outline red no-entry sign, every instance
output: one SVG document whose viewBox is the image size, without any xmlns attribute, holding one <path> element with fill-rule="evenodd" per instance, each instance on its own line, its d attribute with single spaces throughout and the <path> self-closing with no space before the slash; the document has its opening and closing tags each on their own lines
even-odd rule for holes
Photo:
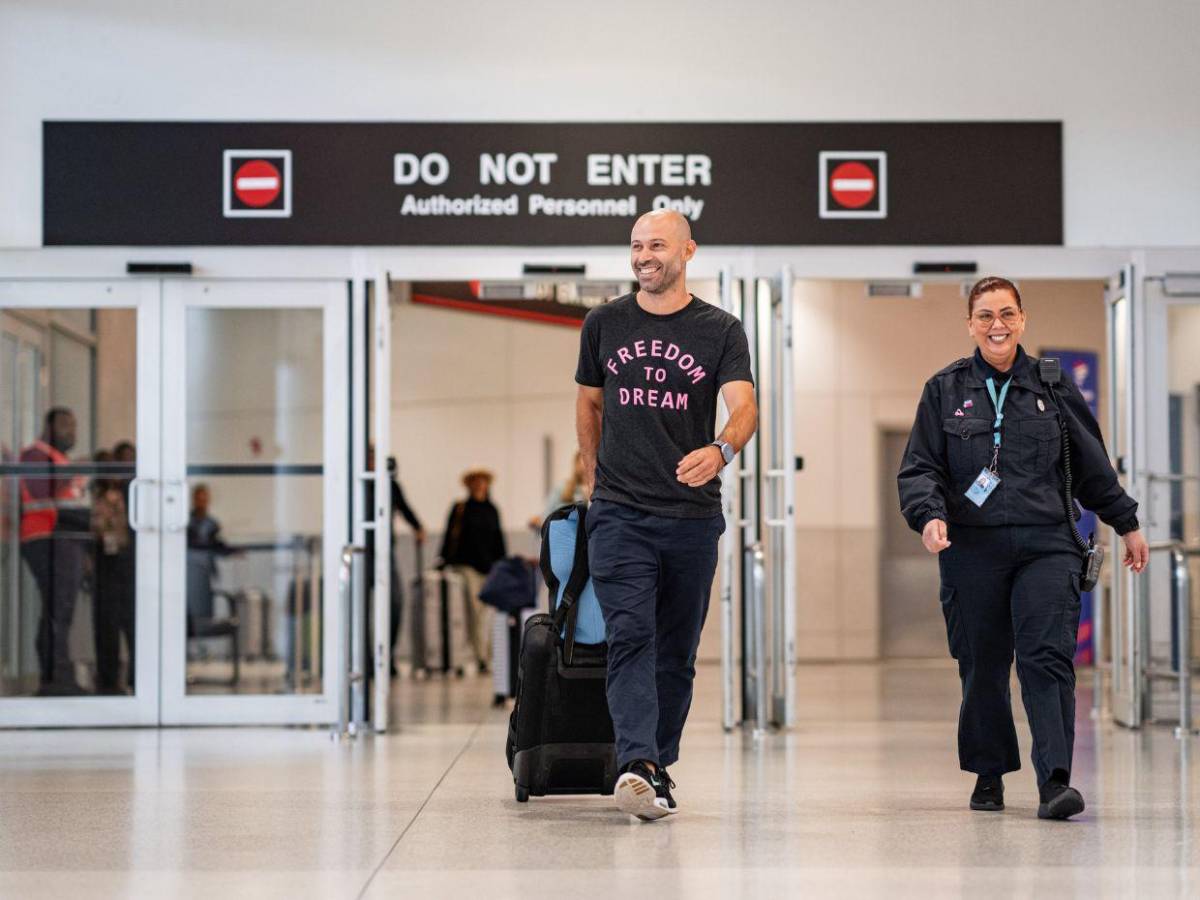
<svg viewBox="0 0 1200 900">
<path fill-rule="evenodd" d="M 234 175 L 234 194 L 240 201 L 248 206 L 259 208 L 267 206 L 276 200 L 282 189 L 282 176 L 276 166 L 264 159 L 247 161 L 237 169 Z"/>
<path fill-rule="evenodd" d="M 818 156 L 819 182 L 819 216 L 823 219 L 882 219 L 887 217 L 887 151 L 821 151 Z"/>
<path fill-rule="evenodd" d="M 843 207 L 857 209 L 869 203 L 875 195 L 877 187 L 875 174 L 869 167 L 860 162 L 843 162 L 834 168 L 830 174 L 829 190 L 832 197 Z"/>
<path fill-rule="evenodd" d="M 288 218 L 292 212 L 292 152 L 288 149 L 228 149 L 223 151 L 223 213 L 226 218 Z"/>
</svg>

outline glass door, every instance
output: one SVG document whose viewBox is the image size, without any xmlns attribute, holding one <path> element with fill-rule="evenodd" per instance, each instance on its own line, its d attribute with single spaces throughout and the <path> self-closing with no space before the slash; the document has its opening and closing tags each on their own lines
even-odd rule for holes
<svg viewBox="0 0 1200 900">
<path fill-rule="evenodd" d="M 1142 277 L 1141 284 L 1145 342 L 1157 352 L 1147 354 L 1140 374 L 1143 380 L 1143 440 L 1138 473 L 1139 519 L 1152 546 L 1176 541 L 1195 547 L 1200 533 L 1200 358 L 1195 351 L 1200 344 L 1200 272 L 1180 272 Z M 1178 669 L 1194 656 L 1195 622 L 1183 622 L 1188 598 L 1178 596 L 1169 554 L 1157 553 L 1148 571 L 1137 577 L 1142 633 L 1141 651 L 1149 671 L 1143 687 L 1143 722 L 1178 722 L 1179 716 Z M 1193 586 L 1200 578 L 1200 558 L 1188 560 Z M 1181 641 L 1190 640 L 1185 654 Z"/>
<path fill-rule="evenodd" d="M 167 724 L 277 724 L 324 723 L 336 720 L 343 615 L 339 614 L 338 573 L 341 551 L 349 536 L 350 429 L 348 335 L 349 291 L 347 282 L 232 282 L 191 280 L 163 283 L 163 608 L 162 723 Z"/>
<path fill-rule="evenodd" d="M 0 726 L 149 725 L 158 722 L 159 456 L 158 452 L 159 364 L 159 282 L 0 281 Z"/>
</svg>

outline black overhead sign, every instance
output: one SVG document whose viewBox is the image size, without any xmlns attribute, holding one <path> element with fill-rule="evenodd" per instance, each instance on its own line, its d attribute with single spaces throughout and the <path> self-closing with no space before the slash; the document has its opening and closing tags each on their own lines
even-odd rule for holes
<svg viewBox="0 0 1200 900">
<path fill-rule="evenodd" d="M 719 245 L 1060 244 L 1062 240 L 1062 142 L 1059 122 L 851 123 L 539 123 L 519 124 L 120 122 L 46 122 L 43 131 L 44 243 L 48 245 L 625 245 L 633 218 L 653 208 L 672 207 L 690 217 L 698 242 Z"/>
</svg>

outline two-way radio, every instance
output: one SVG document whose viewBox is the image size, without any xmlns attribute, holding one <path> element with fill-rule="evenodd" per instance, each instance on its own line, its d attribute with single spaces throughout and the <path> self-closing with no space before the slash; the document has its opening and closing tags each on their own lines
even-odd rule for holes
<svg viewBox="0 0 1200 900">
<path fill-rule="evenodd" d="M 1064 512 L 1073 537 L 1084 557 L 1080 578 L 1080 591 L 1091 592 L 1098 583 L 1104 559 L 1105 549 L 1095 544 L 1094 533 L 1085 541 L 1077 527 L 1075 517 L 1075 503 L 1072 493 L 1072 474 L 1070 456 L 1070 441 L 1065 409 L 1059 401 L 1056 386 L 1061 383 L 1062 372 L 1060 360 L 1056 358 L 1041 358 L 1038 364 L 1039 379 L 1047 388 L 1059 413 L 1062 455 L 1064 474 Z"/>
</svg>

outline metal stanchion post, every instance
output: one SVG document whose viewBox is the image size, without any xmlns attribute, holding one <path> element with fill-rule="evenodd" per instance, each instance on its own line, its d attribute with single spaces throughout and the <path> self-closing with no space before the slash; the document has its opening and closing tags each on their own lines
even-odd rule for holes
<svg viewBox="0 0 1200 900">
<path fill-rule="evenodd" d="M 753 637 L 755 652 L 755 706 L 756 721 L 754 731 L 755 737 L 765 736 L 768 724 L 768 712 L 767 705 L 768 689 L 766 675 L 765 640 L 765 556 L 761 543 L 755 543 L 753 551 L 753 563 L 755 626 Z"/>
<path fill-rule="evenodd" d="M 1173 567 L 1175 575 L 1178 628 L 1178 659 L 1179 725 L 1175 730 L 1176 738 L 1185 738 L 1197 733 L 1192 724 L 1192 700 L 1191 683 L 1192 675 L 1191 652 L 1191 619 L 1192 615 L 1191 584 L 1188 555 L 1179 547 L 1172 550 Z"/>
<path fill-rule="evenodd" d="M 301 557 L 303 545 L 300 537 L 296 535 L 291 540 L 291 588 L 289 592 L 291 599 L 291 626 L 292 630 L 290 651 L 293 687 L 293 693 L 300 693 L 303 685 L 304 654 L 303 633 L 303 564 Z"/>
<path fill-rule="evenodd" d="M 323 626 L 323 606 L 321 602 L 321 580 L 322 538 L 319 536 L 309 537 L 307 544 L 308 570 L 308 594 L 310 606 L 308 625 L 309 629 L 309 657 L 306 675 L 306 683 L 310 686 L 321 678 L 321 653 Z"/>
</svg>

